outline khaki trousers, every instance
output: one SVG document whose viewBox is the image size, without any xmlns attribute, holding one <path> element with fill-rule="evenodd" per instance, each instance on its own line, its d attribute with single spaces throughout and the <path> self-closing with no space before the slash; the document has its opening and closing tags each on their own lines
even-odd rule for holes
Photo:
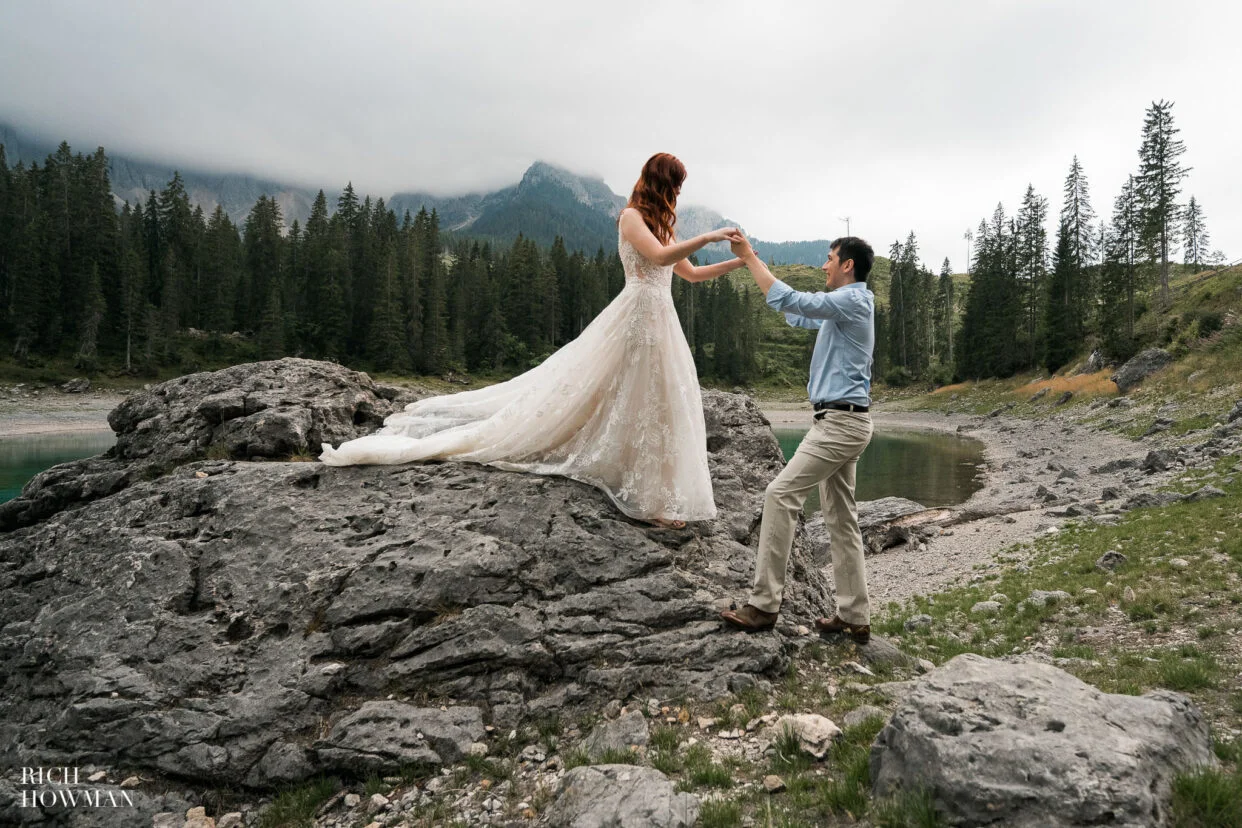
<svg viewBox="0 0 1242 828">
<path fill-rule="evenodd" d="M 818 485 L 825 524 L 831 540 L 831 550 L 838 614 L 845 621 L 852 624 L 869 624 L 869 606 L 865 576 L 863 546 L 854 496 L 856 463 L 871 439 L 873 428 L 870 414 L 828 409 L 822 417 L 815 421 L 784 469 L 767 487 L 761 526 L 755 577 L 750 604 L 765 612 L 778 612 L 782 599 L 788 562 L 798 517 L 812 488 Z"/>
</svg>

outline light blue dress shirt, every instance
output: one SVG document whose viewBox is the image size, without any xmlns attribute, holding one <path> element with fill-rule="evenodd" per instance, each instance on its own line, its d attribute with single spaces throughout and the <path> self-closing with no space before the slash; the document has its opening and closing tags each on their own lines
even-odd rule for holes
<svg viewBox="0 0 1242 828">
<path fill-rule="evenodd" d="M 767 293 L 766 302 L 772 308 L 785 313 L 786 321 L 792 326 L 818 331 L 811 361 L 808 394 L 811 402 L 840 402 L 869 406 L 874 343 L 874 295 L 864 282 L 854 282 L 830 292 L 798 292 L 777 279 Z"/>
</svg>

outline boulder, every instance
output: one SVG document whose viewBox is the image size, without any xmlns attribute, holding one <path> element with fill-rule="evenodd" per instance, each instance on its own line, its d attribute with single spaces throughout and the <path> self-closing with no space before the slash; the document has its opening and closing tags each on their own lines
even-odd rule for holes
<svg viewBox="0 0 1242 828">
<path fill-rule="evenodd" d="M 781 677 L 803 639 L 795 630 L 833 612 L 827 580 L 810 558 L 805 531 L 796 534 L 779 629 L 753 636 L 724 630 L 717 611 L 749 593 L 765 487 L 784 465 L 780 447 L 757 406 L 747 397 L 706 390 L 703 396 L 717 517 L 673 532 L 623 517 L 600 490 L 574 481 L 454 462 L 342 467 L 295 461 L 199 460 L 47 516 L 0 536 L 0 763 L 10 767 L 96 764 L 199 780 L 204 784 L 272 788 L 347 764 L 348 753 L 366 754 L 361 720 L 368 702 L 417 698 L 421 707 L 478 707 L 482 721 L 505 727 L 552 713 L 597 709 L 613 698 L 716 698 Z M 417 749 L 402 737 L 379 753 L 378 766 Z M 331 385 L 339 366 L 311 362 L 304 373 Z M 328 400 L 371 400 L 357 387 L 332 387 Z M 168 423 L 149 393 L 139 422 Z M 259 382 L 237 366 L 226 372 L 244 389 Z M 226 382 L 197 381 L 213 395 L 231 395 Z M 176 411 L 204 409 L 179 396 Z M 274 363 L 259 363 L 251 369 L 267 378 Z M 127 446 L 158 450 L 135 435 Z"/>
<path fill-rule="evenodd" d="M 337 443 L 375 431 L 393 410 L 401 388 L 377 385 L 364 373 L 353 371 L 336 364 L 295 358 L 238 365 L 219 371 L 188 374 L 129 396 L 108 415 L 109 424 L 118 437 L 114 446 L 101 455 L 54 466 L 30 479 L 19 497 L 0 505 L 0 532 L 33 524 L 57 513 L 121 491 L 134 483 L 159 477 L 185 464 L 209 458 L 284 459 L 299 455 L 318 456 L 321 442 Z"/>
<path fill-rule="evenodd" d="M 65 382 L 60 386 L 60 390 L 65 393 L 82 393 L 90 389 L 91 385 L 89 379 L 82 377 L 77 377 Z"/>
<path fill-rule="evenodd" d="M 1129 360 L 1115 373 L 1110 378 L 1118 387 L 1121 393 L 1125 394 L 1131 389 L 1141 383 L 1144 379 L 1168 365 L 1173 361 L 1172 355 L 1167 351 L 1157 348 L 1150 348 L 1141 352 Z"/>
<path fill-rule="evenodd" d="M 1107 363 L 1102 353 L 1099 349 L 1094 349 L 1077 373 L 1080 374 L 1088 374 L 1097 372 L 1102 370 L 1106 367 Z"/>
<path fill-rule="evenodd" d="M 871 777 L 876 797 L 926 786 L 946 824 L 967 826 L 1002 825 L 1024 828 L 1091 825 L 1166 826 L 1171 782 L 1177 773 L 1200 766 L 1215 766 L 1207 720 L 1185 695 L 1159 690 L 1140 697 L 1106 694 L 1050 664 L 999 661 L 963 653 L 917 681 L 871 748 Z"/>
<path fill-rule="evenodd" d="M 1176 463 L 1178 459 L 1178 452 L 1173 449 L 1164 449 L 1158 450 L 1150 451 L 1140 466 L 1142 470 L 1150 473 L 1166 471 Z"/>
<path fill-rule="evenodd" d="M 687 793 L 678 793 L 674 783 L 656 769 L 622 764 L 581 766 L 568 771 L 559 783 L 555 797 L 547 812 L 548 825 L 564 828 L 689 828 L 697 823 L 699 811 L 699 798 Z"/>
</svg>

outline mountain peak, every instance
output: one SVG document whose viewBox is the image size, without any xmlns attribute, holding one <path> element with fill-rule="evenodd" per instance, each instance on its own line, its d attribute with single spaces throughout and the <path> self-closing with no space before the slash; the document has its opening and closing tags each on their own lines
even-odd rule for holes
<svg viewBox="0 0 1242 828">
<path fill-rule="evenodd" d="M 592 208 L 615 216 L 626 201 L 611 191 L 601 177 L 581 175 L 543 161 L 536 161 L 526 171 L 517 187 L 519 194 L 550 185 L 568 191 L 577 202 Z"/>
</svg>

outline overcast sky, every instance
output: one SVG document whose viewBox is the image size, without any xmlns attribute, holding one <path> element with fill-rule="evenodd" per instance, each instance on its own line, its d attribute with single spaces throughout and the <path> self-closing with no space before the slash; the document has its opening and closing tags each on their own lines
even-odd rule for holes
<svg viewBox="0 0 1242 828">
<path fill-rule="evenodd" d="M 681 201 L 717 209 L 763 240 L 790 240 L 843 235 L 845 222 L 882 252 L 913 229 L 926 262 L 936 270 L 946 255 L 962 271 L 965 233 L 1001 203 L 1014 212 L 1029 182 L 1060 211 L 1062 183 L 1075 153 L 1085 167 L 1096 211 L 1107 216 L 1126 175 L 1136 169 L 1144 110 L 1156 99 L 1172 100 L 1191 171 L 1183 190 L 1201 202 L 1214 247 L 1242 257 L 1242 66 L 1237 49 L 1242 13 L 1234 2 L 1052 2 L 634 2 L 360 2 L 11 0 L 0 5 L 0 121 L 90 150 L 95 146 L 193 167 L 241 171 L 324 187 L 356 186 L 378 195 L 417 189 L 453 194 L 512 184 L 535 159 L 600 176 L 619 194 L 628 195 L 643 161 L 656 150 L 675 153 L 690 170 Z"/>
</svg>

